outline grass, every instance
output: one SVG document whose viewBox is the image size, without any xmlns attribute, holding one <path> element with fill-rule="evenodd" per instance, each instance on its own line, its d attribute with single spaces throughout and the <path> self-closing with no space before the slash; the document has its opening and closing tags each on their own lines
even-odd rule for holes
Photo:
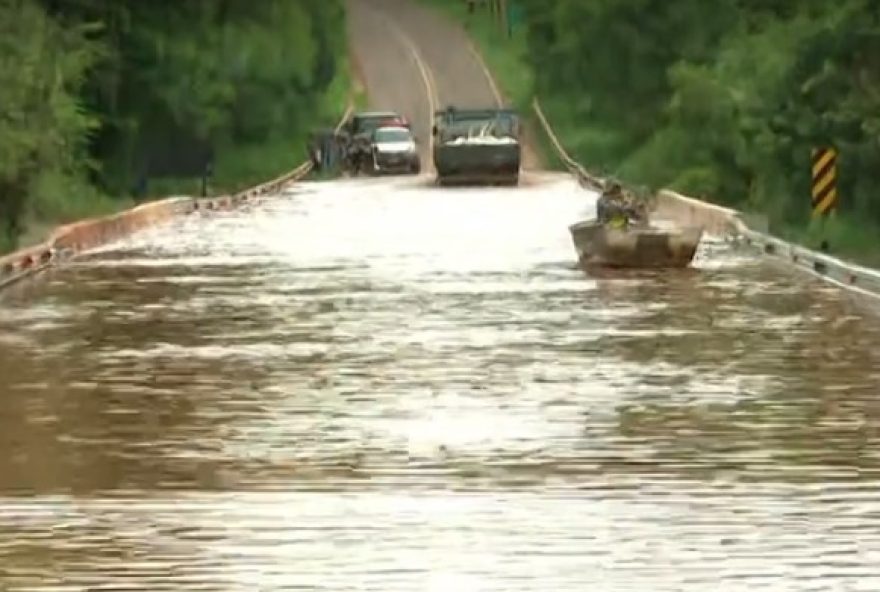
<svg viewBox="0 0 880 592">
<path fill-rule="evenodd" d="M 863 220 L 858 220 L 850 216 L 841 215 L 812 221 L 805 225 L 780 224 L 771 226 L 772 234 L 782 239 L 816 251 L 822 250 L 822 243 L 827 242 L 827 254 L 868 267 L 880 268 L 880 249 L 878 249 L 877 238 L 880 234 L 880 228 Z"/>
</svg>

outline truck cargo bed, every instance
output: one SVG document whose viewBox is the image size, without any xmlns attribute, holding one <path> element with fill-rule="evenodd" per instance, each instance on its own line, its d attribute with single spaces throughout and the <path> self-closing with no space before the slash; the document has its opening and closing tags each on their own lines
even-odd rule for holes
<svg viewBox="0 0 880 592">
<path fill-rule="evenodd" d="M 439 184 L 463 183 L 484 184 L 496 183 L 518 184 L 521 155 L 519 118 L 515 111 L 508 109 L 491 108 L 477 109 L 460 109 L 450 106 L 434 113 L 435 122 L 432 131 L 434 138 L 433 160 Z"/>
</svg>

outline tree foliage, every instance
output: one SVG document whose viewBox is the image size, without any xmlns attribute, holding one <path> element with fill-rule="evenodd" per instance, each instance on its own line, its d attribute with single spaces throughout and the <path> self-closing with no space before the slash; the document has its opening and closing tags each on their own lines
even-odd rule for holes
<svg viewBox="0 0 880 592">
<path fill-rule="evenodd" d="M 19 234 L 22 219 L 35 203 L 36 182 L 58 174 L 89 183 L 113 197 L 131 195 L 139 181 L 162 175 L 192 176 L 212 154 L 219 163 L 231 160 L 230 155 L 256 145 L 283 145 L 291 155 L 316 117 L 323 113 L 322 101 L 340 69 L 344 67 L 344 15 L 341 0 L 261 0 L 253 2 L 234 0 L 150 0 L 0 0 L 0 220 L 4 225 L 0 233 L 9 247 Z"/>
<path fill-rule="evenodd" d="M 809 214 L 811 148 L 831 144 L 839 149 L 841 214 L 880 225 L 880 199 L 874 195 L 880 176 L 880 28 L 880 4 L 871 0 L 842 0 L 838 2 L 772 0 L 680 0 L 672 3 L 658 0 L 521 0 L 526 10 L 531 61 L 537 74 L 536 90 L 550 109 L 580 159 L 632 182 L 667 187 L 762 212 L 779 223 L 802 223 Z"/>
</svg>

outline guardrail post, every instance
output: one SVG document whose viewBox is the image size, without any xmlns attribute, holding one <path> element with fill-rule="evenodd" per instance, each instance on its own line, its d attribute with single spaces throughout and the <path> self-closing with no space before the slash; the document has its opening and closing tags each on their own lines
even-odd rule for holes
<svg viewBox="0 0 880 592">
<path fill-rule="evenodd" d="M 213 159 L 208 158 L 205 163 L 202 177 L 201 192 L 201 197 L 207 197 L 208 193 L 208 184 L 213 175 Z"/>
</svg>

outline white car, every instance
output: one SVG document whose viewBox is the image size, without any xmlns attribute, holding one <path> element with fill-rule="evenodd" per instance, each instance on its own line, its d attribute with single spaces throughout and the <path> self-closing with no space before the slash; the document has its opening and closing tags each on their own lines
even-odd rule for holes
<svg viewBox="0 0 880 592">
<path fill-rule="evenodd" d="M 416 142 L 411 130 L 406 127 L 398 126 L 384 126 L 376 129 L 372 132 L 371 141 L 373 160 L 373 169 L 376 174 L 387 172 L 408 172 L 417 175 L 421 169 L 420 159 Z"/>
</svg>

